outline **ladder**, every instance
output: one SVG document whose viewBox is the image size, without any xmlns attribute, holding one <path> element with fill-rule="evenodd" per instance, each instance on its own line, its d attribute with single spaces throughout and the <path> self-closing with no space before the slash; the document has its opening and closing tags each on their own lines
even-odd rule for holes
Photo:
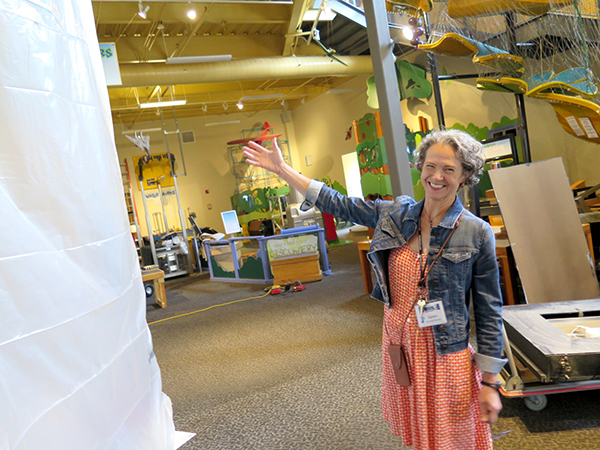
<svg viewBox="0 0 600 450">
<path fill-rule="evenodd" d="M 137 241 L 138 248 L 143 247 L 143 242 L 140 230 L 136 205 L 132 190 L 131 179 L 127 161 L 125 158 L 124 161 L 120 166 L 125 200 L 130 227 L 134 241 Z"/>
</svg>

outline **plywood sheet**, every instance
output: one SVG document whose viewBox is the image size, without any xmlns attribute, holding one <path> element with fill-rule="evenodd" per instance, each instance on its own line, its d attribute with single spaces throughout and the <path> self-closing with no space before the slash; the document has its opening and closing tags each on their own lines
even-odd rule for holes
<svg viewBox="0 0 600 450">
<path fill-rule="evenodd" d="M 589 257 L 589 252 L 567 176 L 561 158 L 493 170 L 489 172 L 492 183 L 500 208 L 525 294 L 528 303 L 551 302 L 597 298 L 600 294 L 594 270 Z"/>
</svg>

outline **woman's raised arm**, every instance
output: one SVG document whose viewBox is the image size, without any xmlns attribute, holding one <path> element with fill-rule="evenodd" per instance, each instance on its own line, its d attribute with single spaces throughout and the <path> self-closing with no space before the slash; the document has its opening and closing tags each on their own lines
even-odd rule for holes
<svg viewBox="0 0 600 450">
<path fill-rule="evenodd" d="M 303 195 L 306 195 L 307 190 L 311 180 L 294 169 L 289 165 L 284 160 L 277 142 L 277 138 L 273 138 L 272 142 L 273 152 L 255 142 L 250 141 L 247 146 L 243 147 L 243 153 L 248 164 L 264 168 L 266 170 L 275 173 Z"/>
</svg>

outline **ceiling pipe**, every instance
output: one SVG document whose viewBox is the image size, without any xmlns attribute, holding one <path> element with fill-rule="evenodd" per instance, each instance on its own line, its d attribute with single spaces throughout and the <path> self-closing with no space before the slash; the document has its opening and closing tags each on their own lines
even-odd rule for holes
<svg viewBox="0 0 600 450">
<path fill-rule="evenodd" d="M 373 73 L 372 64 L 370 56 L 339 56 L 338 58 L 348 65 L 345 66 L 324 56 L 304 57 L 293 57 L 256 58 L 252 59 L 239 59 L 226 62 L 168 65 L 164 64 L 120 64 L 122 84 L 114 88 L 159 85 L 173 85 L 273 79 L 290 79 L 325 76 L 347 76 L 368 75 Z"/>
</svg>

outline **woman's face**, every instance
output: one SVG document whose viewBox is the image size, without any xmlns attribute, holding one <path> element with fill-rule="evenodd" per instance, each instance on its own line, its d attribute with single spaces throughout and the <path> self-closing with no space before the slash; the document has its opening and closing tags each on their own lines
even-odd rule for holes
<svg viewBox="0 0 600 450">
<path fill-rule="evenodd" d="M 426 197 L 435 201 L 443 201 L 451 198 L 453 201 L 460 185 L 465 181 L 466 177 L 463 171 L 461 162 L 455 153 L 454 149 L 450 146 L 442 144 L 435 144 L 428 149 L 423 165 L 421 175 L 421 181 L 424 187 L 426 193 Z"/>
</svg>

